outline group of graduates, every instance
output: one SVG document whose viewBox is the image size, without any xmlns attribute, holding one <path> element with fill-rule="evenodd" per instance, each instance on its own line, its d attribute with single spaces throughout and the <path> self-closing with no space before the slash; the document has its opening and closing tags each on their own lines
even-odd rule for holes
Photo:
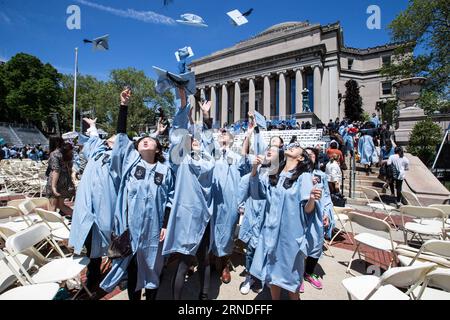
<svg viewBox="0 0 450 320">
<path fill-rule="evenodd" d="M 305 279 L 320 289 L 322 285 L 313 271 L 322 252 L 324 235 L 331 232 L 333 225 L 332 205 L 326 175 L 315 166 L 318 155 L 315 149 L 304 149 L 294 139 L 286 146 L 280 137 L 273 137 L 268 146 L 264 143 L 254 118 L 250 113 L 250 122 L 240 155 L 232 150 L 233 136 L 225 130 L 220 131 L 217 139 L 212 135 L 209 113 L 211 102 L 201 104 L 204 121 L 202 128 L 189 121 L 192 108 L 187 102 L 185 90 L 180 87 L 181 106 L 175 114 L 169 135 L 170 145 L 166 153 L 157 137 L 167 130 L 162 121 L 158 123 L 156 132 L 132 142 L 126 134 L 128 106 L 132 93 L 128 87 L 121 94 L 116 138 L 105 141 L 99 138 L 94 120 L 84 119 L 89 125 L 89 139 L 84 143 L 83 152 L 88 161 L 77 190 L 69 242 L 77 255 L 82 253 L 84 246 L 90 259 L 87 276 L 87 288 L 100 287 L 109 293 L 126 278 L 129 300 L 140 300 L 144 288 L 147 301 L 156 299 L 162 271 L 169 258 L 176 260 L 177 267 L 172 277 L 172 299 L 181 299 L 186 275 L 196 262 L 200 281 L 199 299 L 208 299 L 212 259 L 223 260 L 222 281 L 226 283 L 231 280 L 227 261 L 235 248 L 236 226 L 240 225 L 238 237 L 245 245 L 247 275 L 240 290 L 245 295 L 256 281 L 270 288 L 272 299 L 279 299 L 282 289 L 288 290 L 289 299 L 298 299 Z M 130 253 L 112 259 L 112 267 L 103 278 L 100 271 L 102 259 L 110 253 L 111 243 L 125 236 L 131 243 Z"/>
</svg>

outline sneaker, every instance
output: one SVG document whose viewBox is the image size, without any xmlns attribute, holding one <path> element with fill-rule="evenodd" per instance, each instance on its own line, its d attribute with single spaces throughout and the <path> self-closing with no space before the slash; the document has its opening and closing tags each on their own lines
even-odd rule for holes
<svg viewBox="0 0 450 320">
<path fill-rule="evenodd" d="M 300 293 L 304 293 L 304 280 L 301 284 L 299 291 Z"/>
<path fill-rule="evenodd" d="M 401 202 L 397 202 L 396 205 L 397 209 L 399 209 L 402 205 L 402 203 Z"/>
<path fill-rule="evenodd" d="M 305 278 L 305 280 L 309 282 L 314 288 L 319 289 L 323 289 L 322 284 L 319 280 L 319 278 L 316 274 L 312 274 L 310 275 L 306 274 L 304 278 Z"/>
<path fill-rule="evenodd" d="M 240 289 L 241 294 L 246 295 L 249 293 L 251 288 L 254 283 L 254 281 L 252 277 L 248 275 L 247 275 L 243 283 L 241 284 Z"/>
</svg>

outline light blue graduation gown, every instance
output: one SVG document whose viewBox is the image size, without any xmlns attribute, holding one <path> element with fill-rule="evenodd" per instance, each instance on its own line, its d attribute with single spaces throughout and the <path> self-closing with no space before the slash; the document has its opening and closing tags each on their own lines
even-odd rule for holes
<svg viewBox="0 0 450 320">
<path fill-rule="evenodd" d="M 212 198 L 213 196 L 213 209 L 211 223 L 213 244 L 212 242 L 212 251 L 216 256 L 221 257 L 229 255 L 232 253 L 234 246 L 234 236 L 235 230 L 239 217 L 238 208 L 240 203 L 239 198 L 239 185 L 241 180 L 241 176 L 248 170 L 245 162 L 241 156 L 228 149 L 225 154 L 219 151 L 220 157 L 215 161 L 213 175 Z"/>
<path fill-rule="evenodd" d="M 242 177 L 239 190 L 239 194 L 241 198 L 239 202 L 241 203 L 245 202 L 244 207 L 244 217 L 243 217 L 239 232 L 239 239 L 247 245 L 247 247 L 256 248 L 260 234 L 261 229 L 264 221 L 265 213 L 266 200 L 255 200 L 250 195 L 249 182 L 250 184 L 250 173 L 252 168 L 251 159 L 255 156 L 251 155 L 244 159 L 246 166 L 246 175 Z M 266 147 L 267 147 L 260 134 L 254 132 L 253 149 L 256 154 L 260 155 L 264 154 Z"/>
<path fill-rule="evenodd" d="M 332 215 L 333 206 L 328 185 L 327 177 L 325 173 L 319 170 L 315 169 L 312 175 L 317 175 L 321 177 L 321 182 L 315 186 L 322 189 L 322 196 L 320 200 L 317 204 L 318 208 L 314 214 L 307 215 L 307 219 L 309 232 L 307 234 L 307 249 L 309 258 L 311 257 L 319 259 L 323 251 L 324 237 L 325 233 L 331 234 L 334 225 L 333 214 Z M 329 227 L 326 229 L 323 225 L 323 219 L 326 214 L 329 219 Z"/>
<path fill-rule="evenodd" d="M 372 158 L 375 151 L 376 150 L 371 136 L 366 134 L 366 135 L 361 136 L 358 143 L 358 152 L 360 156 L 360 163 L 364 165 L 366 164 L 370 164 L 373 162 Z"/>
<path fill-rule="evenodd" d="M 129 140 L 126 134 L 118 134 L 112 156 L 112 166 L 114 175 L 122 177 L 118 195 L 118 199 L 115 214 L 115 234 L 121 234 L 125 231 L 127 226 L 126 219 L 128 210 L 128 220 L 133 254 L 125 258 L 114 259 L 111 270 L 102 282 L 101 287 L 106 291 L 112 291 L 126 275 L 128 266 L 133 256 L 136 255 L 138 273 L 137 278 L 136 291 L 143 289 L 154 289 L 159 287 L 159 280 L 164 261 L 161 251 L 163 246 L 159 239 L 166 207 L 171 207 L 173 202 L 174 184 L 174 178 L 168 164 L 157 162 L 155 166 L 149 164 L 141 158 L 133 143 Z"/>
<path fill-rule="evenodd" d="M 212 202 L 212 184 L 214 163 L 209 155 L 204 154 L 198 159 L 196 159 L 186 156 L 178 167 L 176 179 L 174 199 L 172 209 L 167 228 L 167 234 L 163 246 L 163 255 L 167 255 L 173 253 L 179 253 L 187 255 L 195 255 L 212 214 L 211 206 Z"/>
<path fill-rule="evenodd" d="M 83 145 L 83 153 L 88 162 L 85 168 L 84 173 L 77 189 L 69 239 L 69 245 L 73 246 L 75 254 L 80 254 L 89 232 L 92 227 L 92 237 L 90 258 L 98 258 L 106 255 L 110 240 L 113 224 L 113 220 L 120 178 L 111 176 L 111 150 L 107 150 L 103 140 L 98 137 L 93 136 Z"/>
<path fill-rule="evenodd" d="M 253 199 L 267 199 L 265 220 L 256 249 L 250 273 L 265 283 L 278 286 L 292 292 L 297 292 L 303 280 L 304 268 L 304 260 L 308 253 L 307 248 L 307 238 L 308 226 L 306 213 L 304 207 L 308 201 L 313 184 L 311 173 L 304 173 L 286 190 L 283 185 L 287 177 L 291 177 L 292 173 L 281 172 L 278 183 L 274 188 L 269 183 L 269 178 L 267 174 L 260 176 L 250 177 L 250 192 Z M 311 215 L 316 214 L 312 211 Z M 315 210 L 319 209 L 317 205 Z"/>
</svg>

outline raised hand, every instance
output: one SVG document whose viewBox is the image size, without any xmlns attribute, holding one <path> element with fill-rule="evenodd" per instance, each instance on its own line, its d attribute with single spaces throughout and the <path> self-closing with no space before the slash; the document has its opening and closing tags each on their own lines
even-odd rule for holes
<svg viewBox="0 0 450 320">
<path fill-rule="evenodd" d="M 126 106 L 128 106 L 130 98 L 131 98 L 132 93 L 130 89 L 128 88 L 124 90 L 123 90 L 120 95 L 121 99 L 121 105 Z"/>
<path fill-rule="evenodd" d="M 200 107 L 203 113 L 204 114 L 208 114 L 209 110 L 210 112 L 211 106 L 211 101 L 206 101 L 202 104 L 200 104 Z"/>
<path fill-rule="evenodd" d="M 97 118 L 93 119 L 87 118 L 83 118 L 84 121 L 91 127 L 95 126 L 96 124 Z"/>
<path fill-rule="evenodd" d="M 161 118 L 158 120 L 157 129 L 158 134 L 163 134 L 167 128 L 167 125 L 164 125 Z"/>
</svg>

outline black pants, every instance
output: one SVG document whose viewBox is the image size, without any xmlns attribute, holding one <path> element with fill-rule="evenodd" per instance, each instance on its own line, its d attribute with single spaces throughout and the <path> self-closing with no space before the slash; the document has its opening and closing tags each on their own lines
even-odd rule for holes
<svg viewBox="0 0 450 320">
<path fill-rule="evenodd" d="M 87 266 L 87 285 L 88 289 L 92 289 L 99 285 L 99 284 L 101 280 L 101 267 L 102 259 L 101 257 L 99 258 L 90 258 L 90 262 Z M 90 257 L 92 249 L 92 228 L 91 228 L 85 241 L 85 245 L 87 252 L 87 257 Z"/>
<path fill-rule="evenodd" d="M 127 289 L 129 300 L 141 300 L 142 290 L 136 291 L 137 281 L 138 268 L 137 263 L 136 256 L 134 255 L 130 262 L 130 263 L 127 269 L 128 275 L 128 285 Z M 145 297 L 147 301 L 156 300 L 158 289 L 145 289 Z"/>
<path fill-rule="evenodd" d="M 401 202 L 402 195 L 401 190 L 402 192 L 402 188 L 403 180 L 399 180 L 395 179 L 394 182 L 395 180 L 396 195 L 396 199 L 397 203 Z"/>
<path fill-rule="evenodd" d="M 318 259 L 316 258 L 311 257 L 307 257 L 305 264 L 305 271 L 304 273 L 309 275 L 313 274 L 316 266 L 318 262 Z"/>
<path fill-rule="evenodd" d="M 210 230 L 210 225 L 208 224 L 205 231 L 196 254 L 198 262 L 198 268 L 200 283 L 200 297 L 208 295 L 210 283 L 210 265 L 209 254 Z M 193 256 L 188 255 L 180 254 L 178 259 L 178 263 L 177 267 L 176 272 L 173 278 L 172 284 L 173 300 L 181 300 L 183 285 L 184 287 L 185 277 L 192 263 Z"/>
</svg>

